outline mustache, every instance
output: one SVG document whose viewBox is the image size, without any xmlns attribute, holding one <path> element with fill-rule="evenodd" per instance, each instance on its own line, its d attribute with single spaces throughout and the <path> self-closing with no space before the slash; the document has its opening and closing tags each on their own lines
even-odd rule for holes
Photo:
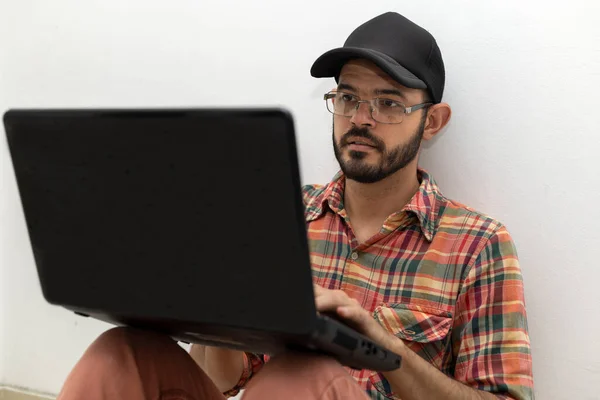
<svg viewBox="0 0 600 400">
<path fill-rule="evenodd" d="M 370 132 L 368 128 L 361 128 L 354 126 L 344 134 L 340 140 L 340 147 L 344 147 L 348 145 L 352 139 L 363 138 L 367 140 L 372 143 L 375 148 L 381 151 L 385 150 L 385 145 L 380 139 L 376 137 Z"/>
</svg>

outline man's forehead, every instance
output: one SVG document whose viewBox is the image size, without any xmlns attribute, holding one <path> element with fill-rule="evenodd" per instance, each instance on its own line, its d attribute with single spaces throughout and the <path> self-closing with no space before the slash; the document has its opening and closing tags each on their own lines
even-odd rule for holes
<svg viewBox="0 0 600 400">
<path fill-rule="evenodd" d="M 370 86 L 375 85 L 381 88 L 395 88 L 403 92 L 406 92 L 415 90 L 406 87 L 397 82 L 372 62 L 364 59 L 356 59 L 348 62 L 341 68 L 339 79 L 339 83 L 350 84 L 354 86 L 364 83 Z"/>
</svg>

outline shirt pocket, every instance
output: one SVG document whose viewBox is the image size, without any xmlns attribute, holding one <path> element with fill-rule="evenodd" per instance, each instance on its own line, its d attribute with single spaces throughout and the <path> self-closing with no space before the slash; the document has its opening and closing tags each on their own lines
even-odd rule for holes
<svg viewBox="0 0 600 400">
<path fill-rule="evenodd" d="M 453 322 L 452 313 L 444 310 L 418 305 L 404 304 L 385 304 L 376 308 L 374 312 L 374 318 L 389 332 L 403 340 L 409 348 L 438 369 L 442 369 L 448 347 L 447 347 Z M 390 386 L 382 375 L 378 373 L 370 377 L 371 382 L 380 393 L 391 399 L 396 399 L 390 391 Z"/>
</svg>

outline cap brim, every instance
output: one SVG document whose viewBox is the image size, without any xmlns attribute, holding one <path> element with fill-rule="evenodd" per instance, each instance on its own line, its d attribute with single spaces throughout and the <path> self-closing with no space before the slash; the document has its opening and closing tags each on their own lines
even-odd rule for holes
<svg viewBox="0 0 600 400">
<path fill-rule="evenodd" d="M 337 79 L 344 64 L 353 59 L 367 59 L 375 64 L 386 73 L 395 80 L 406 87 L 420 89 L 426 89 L 427 85 L 421 80 L 389 56 L 375 50 L 352 47 L 345 47 L 331 50 L 323 54 L 316 60 L 311 68 L 311 75 L 317 78 L 334 77 Z"/>
</svg>

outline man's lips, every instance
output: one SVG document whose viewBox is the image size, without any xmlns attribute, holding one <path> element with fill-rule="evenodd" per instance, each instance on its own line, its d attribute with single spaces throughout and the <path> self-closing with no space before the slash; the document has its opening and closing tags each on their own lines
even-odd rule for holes
<svg viewBox="0 0 600 400">
<path fill-rule="evenodd" d="M 375 147 L 373 144 L 365 140 L 351 140 L 347 141 L 348 145 L 360 145 L 364 146 Z"/>
<path fill-rule="evenodd" d="M 353 144 L 361 146 L 378 147 L 373 144 L 373 143 L 366 139 L 360 138 L 356 138 L 354 139 L 350 139 L 346 140 L 346 146 Z"/>
<path fill-rule="evenodd" d="M 359 139 L 351 139 L 346 141 L 345 147 L 347 147 L 351 150 L 362 151 L 367 151 L 375 149 L 378 149 L 378 147 L 374 145 L 374 144 L 367 140 L 361 138 Z"/>
</svg>

